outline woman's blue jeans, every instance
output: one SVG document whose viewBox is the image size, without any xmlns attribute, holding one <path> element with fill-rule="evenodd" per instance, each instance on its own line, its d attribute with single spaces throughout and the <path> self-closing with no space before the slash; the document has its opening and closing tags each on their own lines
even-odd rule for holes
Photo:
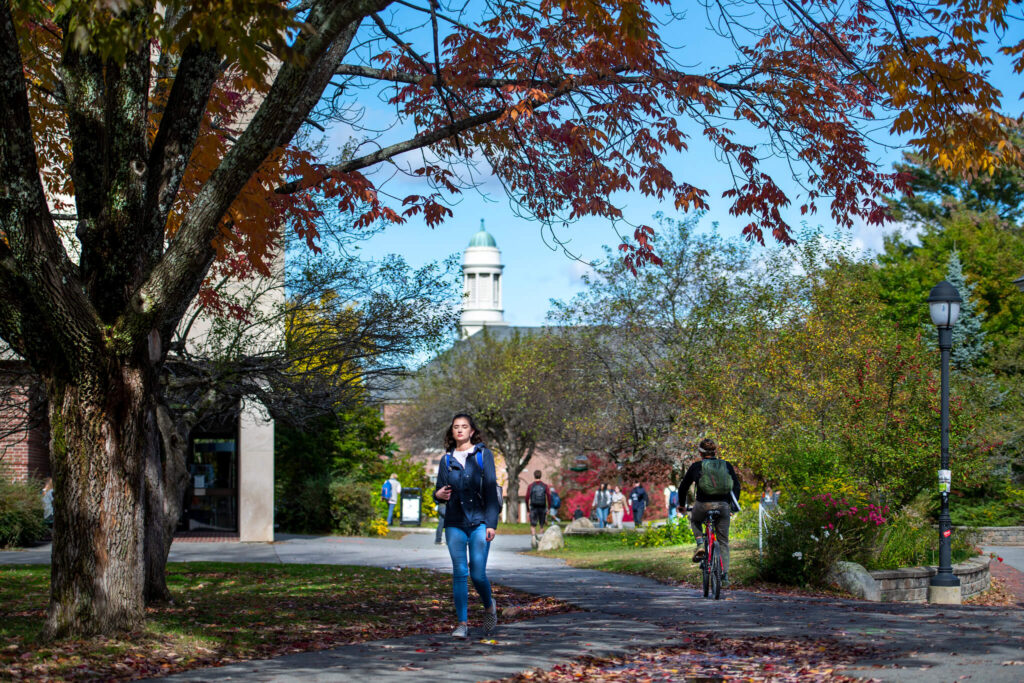
<svg viewBox="0 0 1024 683">
<path fill-rule="evenodd" d="M 486 566 L 490 543 L 486 539 L 486 524 L 481 524 L 475 528 L 470 530 L 452 526 L 445 527 L 447 546 L 453 563 L 453 595 L 458 622 L 466 622 L 468 618 L 468 578 L 472 578 L 473 584 L 481 598 L 485 609 L 489 609 L 492 604 L 491 587 L 486 575 Z"/>
<path fill-rule="evenodd" d="M 598 528 L 606 528 L 606 521 L 611 507 L 596 507 L 596 513 L 598 524 Z"/>
</svg>

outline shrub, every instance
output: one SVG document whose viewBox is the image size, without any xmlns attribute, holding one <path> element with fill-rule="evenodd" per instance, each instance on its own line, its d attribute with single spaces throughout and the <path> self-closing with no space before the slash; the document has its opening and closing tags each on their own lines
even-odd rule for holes
<svg viewBox="0 0 1024 683">
<path fill-rule="evenodd" d="M 796 585 L 824 584 L 826 576 L 834 563 L 841 560 L 864 562 L 873 553 L 879 533 L 887 520 L 888 508 L 858 500 L 834 497 L 827 493 L 793 499 L 781 509 L 781 513 L 768 529 L 765 538 L 765 552 L 760 575 L 767 580 Z"/>
<path fill-rule="evenodd" d="M 329 531 L 332 527 L 331 506 L 332 497 L 330 491 L 331 477 L 323 473 L 315 473 L 295 482 L 289 491 L 278 494 L 276 520 L 284 530 L 299 533 L 320 533 Z"/>
<path fill-rule="evenodd" d="M 416 461 L 407 452 L 382 461 L 386 472 L 381 479 L 370 484 L 372 491 L 373 504 L 378 516 L 386 518 L 388 504 L 380 498 L 380 491 L 385 479 L 389 477 L 391 473 L 396 473 L 403 488 L 419 488 L 421 496 L 421 518 L 425 520 L 437 516 L 436 504 L 433 499 L 433 486 L 424 464 Z M 395 513 L 396 519 L 400 517 L 400 502 L 396 507 Z"/>
<path fill-rule="evenodd" d="M 370 534 L 381 537 L 387 536 L 390 531 L 390 529 L 385 518 L 377 517 L 370 524 Z"/>
<path fill-rule="evenodd" d="M 758 505 L 761 497 L 755 492 L 742 491 L 740 497 L 741 512 L 731 514 L 729 535 L 730 540 L 743 540 L 756 539 L 758 532 Z"/>
<path fill-rule="evenodd" d="M 342 535 L 364 535 L 369 533 L 372 520 L 376 517 L 373 496 L 365 483 L 355 482 L 344 480 L 335 480 L 329 485 L 330 505 L 330 513 L 333 529 Z"/>
<path fill-rule="evenodd" d="M 1005 480 L 994 480 L 981 487 L 970 496 L 956 497 L 950 501 L 950 514 L 954 525 L 971 526 L 1014 526 L 1024 524 L 1024 488 L 1018 488 Z M 940 499 L 936 494 L 933 499 L 933 508 L 936 518 Z"/>
<path fill-rule="evenodd" d="M 620 534 L 621 542 L 628 546 L 635 547 L 659 547 L 679 545 L 694 542 L 694 537 L 688 523 L 684 517 L 677 517 L 675 520 L 659 526 L 650 526 L 641 531 L 630 531 Z"/>
<path fill-rule="evenodd" d="M 31 545 L 45 538 L 48 530 L 44 520 L 41 493 L 42 487 L 38 482 L 30 481 L 25 483 L 9 481 L 6 472 L 0 471 L 0 547 L 18 547 Z"/>
<path fill-rule="evenodd" d="M 878 545 L 874 552 L 865 562 L 865 567 L 869 569 L 890 569 L 938 564 L 938 531 L 926 519 L 908 514 L 899 514 L 887 525 L 878 540 Z M 978 554 L 972 543 L 972 535 L 969 530 L 955 529 L 951 537 L 952 560 L 955 564 Z"/>
</svg>

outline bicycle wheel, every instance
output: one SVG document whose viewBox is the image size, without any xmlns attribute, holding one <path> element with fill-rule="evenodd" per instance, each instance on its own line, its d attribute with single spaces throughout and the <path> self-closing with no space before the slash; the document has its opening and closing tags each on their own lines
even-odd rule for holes
<svg viewBox="0 0 1024 683">
<path fill-rule="evenodd" d="M 702 576 L 703 595 L 706 599 L 709 594 L 710 578 L 708 561 L 706 557 L 700 561 L 700 565 Z"/>
<path fill-rule="evenodd" d="M 713 599 L 717 600 L 720 598 L 721 586 L 721 580 L 722 570 L 717 545 L 711 547 L 711 549 L 708 560 L 709 560 L 710 588 Z"/>
</svg>

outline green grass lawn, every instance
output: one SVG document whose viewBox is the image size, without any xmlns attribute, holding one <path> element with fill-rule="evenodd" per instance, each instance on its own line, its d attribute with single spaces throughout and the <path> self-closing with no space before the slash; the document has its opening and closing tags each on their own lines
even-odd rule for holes
<svg viewBox="0 0 1024 683">
<path fill-rule="evenodd" d="M 238 661 L 327 648 L 350 643 L 422 633 L 446 633 L 454 626 L 450 575 L 421 570 L 322 565 L 235 564 L 202 562 L 170 564 L 167 579 L 177 604 L 148 609 L 146 630 L 120 638 L 103 638 L 45 643 L 38 639 L 45 617 L 49 586 L 49 566 L 14 566 L 0 568 L 0 680 L 125 680 Z M 570 609 L 563 603 L 497 586 L 493 588 L 505 622 L 521 620 Z M 482 608 L 474 604 L 470 616 L 471 624 L 481 620 Z"/>
<path fill-rule="evenodd" d="M 691 561 L 694 550 L 692 544 L 651 548 L 626 546 L 619 535 L 596 535 L 592 536 L 565 536 L 566 545 L 564 549 L 534 554 L 564 559 L 570 566 L 620 573 L 640 575 L 667 582 L 683 582 L 695 585 L 701 581 L 699 565 Z M 730 584 L 734 586 L 748 586 L 756 583 L 757 555 L 756 542 L 734 541 L 731 548 Z"/>
</svg>

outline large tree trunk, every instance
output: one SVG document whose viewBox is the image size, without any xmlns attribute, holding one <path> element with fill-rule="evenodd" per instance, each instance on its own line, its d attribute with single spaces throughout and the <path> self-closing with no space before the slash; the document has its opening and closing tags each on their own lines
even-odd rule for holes
<svg viewBox="0 0 1024 683">
<path fill-rule="evenodd" d="M 51 459 L 55 490 L 54 534 L 51 567 L 51 597 L 45 635 L 51 638 L 130 631 L 142 627 L 144 615 L 143 588 L 143 466 L 152 434 L 153 370 L 110 363 L 107 373 L 73 384 L 62 378 L 45 377 L 50 399 Z"/>
<path fill-rule="evenodd" d="M 186 455 L 190 425 L 182 420 L 175 420 L 167 406 L 161 402 L 156 405 L 149 418 L 156 423 L 149 431 L 150 439 L 146 455 L 145 478 L 145 580 L 144 595 L 146 603 L 169 602 L 173 599 L 166 585 L 166 567 L 175 529 L 181 516 L 183 497 L 188 481 L 188 472 L 186 466 Z"/>
</svg>

